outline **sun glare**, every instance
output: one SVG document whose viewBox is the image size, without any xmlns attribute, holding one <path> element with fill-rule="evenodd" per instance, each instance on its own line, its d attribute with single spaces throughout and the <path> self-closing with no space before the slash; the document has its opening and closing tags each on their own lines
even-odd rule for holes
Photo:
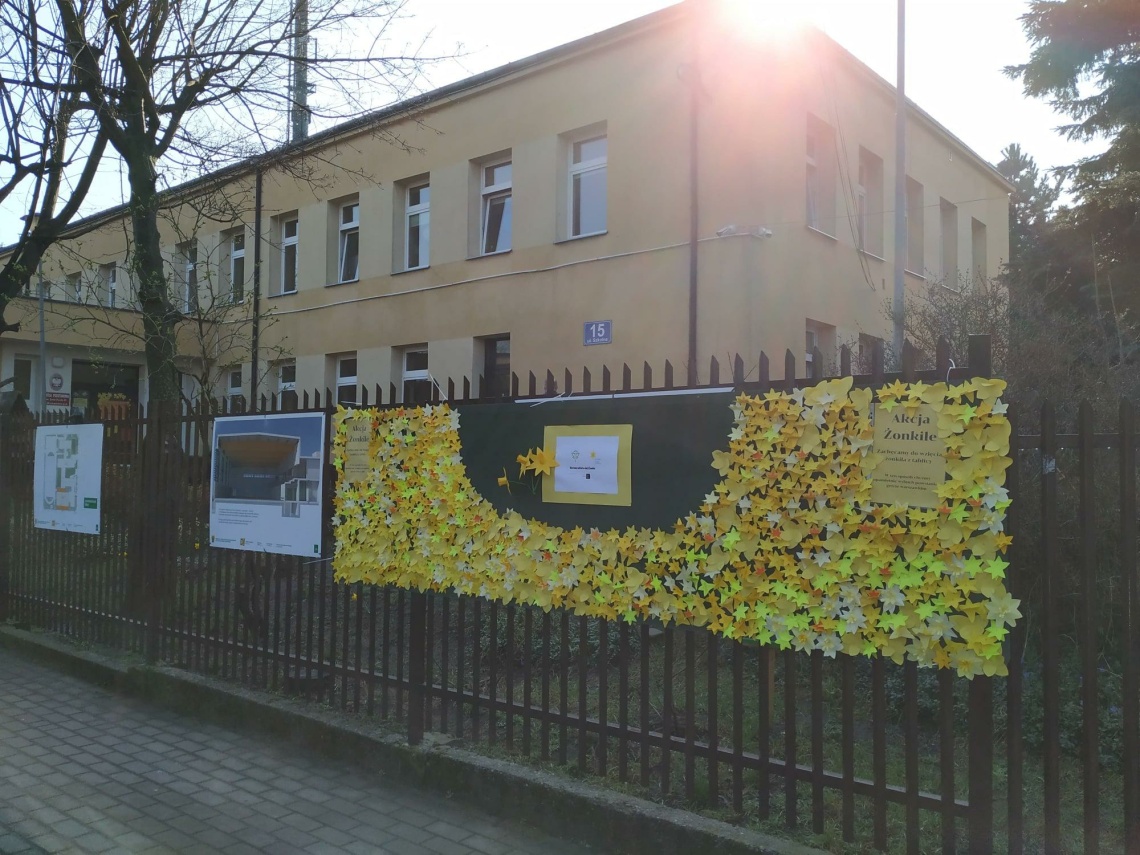
<svg viewBox="0 0 1140 855">
<path fill-rule="evenodd" d="M 743 35 L 762 41 L 784 41 L 802 32 L 813 20 L 811 3 L 806 0 L 717 0 L 721 14 L 729 26 Z"/>
</svg>

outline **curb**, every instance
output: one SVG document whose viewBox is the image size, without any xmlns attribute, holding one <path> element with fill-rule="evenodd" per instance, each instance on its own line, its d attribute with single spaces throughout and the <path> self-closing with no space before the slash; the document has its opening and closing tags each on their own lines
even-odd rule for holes
<svg viewBox="0 0 1140 855">
<path fill-rule="evenodd" d="M 638 855 L 824 855 L 822 851 L 565 777 L 477 754 L 428 735 L 421 746 L 409 746 L 403 735 L 388 734 L 355 718 L 317 710 L 303 702 L 245 689 L 214 679 L 170 668 L 130 664 L 92 652 L 78 650 L 49 635 L 0 626 L 0 646 L 87 682 L 217 724 L 274 736 L 397 781 L 448 795 L 489 814 L 523 823 L 555 837 L 586 844 L 601 851 Z"/>
</svg>

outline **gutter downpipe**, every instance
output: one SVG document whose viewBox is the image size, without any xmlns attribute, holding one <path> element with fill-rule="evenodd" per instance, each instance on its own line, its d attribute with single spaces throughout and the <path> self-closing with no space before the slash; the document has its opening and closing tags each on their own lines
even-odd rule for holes
<svg viewBox="0 0 1140 855">
<path fill-rule="evenodd" d="M 690 94 L 690 233 L 689 237 L 690 255 L 689 286 L 687 385 L 694 388 L 698 383 L 697 340 L 699 268 L 699 206 L 700 100 L 701 75 L 700 70 L 700 35 L 701 15 L 706 9 L 704 2 L 693 2 L 692 42 L 689 74 Z"/>
<path fill-rule="evenodd" d="M 251 360 L 250 411 L 256 411 L 258 404 L 260 332 L 260 289 L 262 254 L 262 216 L 263 194 L 263 171 L 259 165 L 255 175 L 254 246 L 252 320 L 251 343 Z"/>
</svg>

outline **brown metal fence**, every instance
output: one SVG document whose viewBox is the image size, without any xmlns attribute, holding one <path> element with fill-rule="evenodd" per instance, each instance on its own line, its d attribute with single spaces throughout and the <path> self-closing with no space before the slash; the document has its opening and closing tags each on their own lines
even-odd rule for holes
<svg viewBox="0 0 1140 855">
<path fill-rule="evenodd" d="M 226 411 L 225 403 L 173 415 L 145 414 L 105 421 L 103 527 L 96 537 L 35 529 L 31 518 L 34 418 L 10 417 L 0 428 L 0 618 L 266 690 L 307 696 L 335 708 L 399 724 L 413 743 L 434 732 L 622 784 L 658 800 L 773 829 L 793 828 L 819 843 L 849 842 L 898 851 L 1140 851 L 1140 722 L 1135 419 L 1128 403 L 1108 430 L 1082 405 L 1074 433 L 1061 433 L 1048 405 L 1031 433 L 1013 432 L 1010 527 L 1014 535 L 1008 583 L 1025 616 L 1007 638 L 1008 679 L 963 679 L 885 660 L 779 651 L 685 627 L 616 622 L 472 598 L 335 582 L 327 554 L 319 561 L 208 548 L 209 437 L 213 417 Z M 883 373 L 881 351 L 862 386 L 902 379 L 931 382 L 989 373 L 988 340 L 971 341 L 970 369 L 952 369 L 944 346 L 932 371 L 916 371 L 909 351 L 900 375 Z M 750 371 L 736 358 L 725 381 L 750 392 L 808 384 L 817 377 L 796 380 L 795 358 L 788 353 L 782 381 L 771 382 L 767 356 Z M 627 366 L 616 385 L 607 368 L 598 387 L 585 371 L 578 392 L 673 388 L 670 366 L 658 385 L 647 365 L 636 388 Z M 329 392 L 302 396 L 300 411 L 331 411 Z M 566 373 L 559 386 L 548 372 L 542 393 L 573 393 L 575 378 Z M 709 385 L 720 385 L 720 366 L 713 360 Z M 471 404 L 467 382 L 452 399 Z M 539 378 L 529 375 L 526 394 L 539 393 Z M 850 374 L 850 356 L 843 350 L 840 372 Z M 376 388 L 372 401 L 394 400 Z"/>
</svg>

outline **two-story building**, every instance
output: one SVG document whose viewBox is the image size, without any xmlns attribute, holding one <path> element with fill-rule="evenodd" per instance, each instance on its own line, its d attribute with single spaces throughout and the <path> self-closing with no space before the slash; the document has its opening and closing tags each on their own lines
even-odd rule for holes
<svg viewBox="0 0 1140 855">
<path fill-rule="evenodd" d="M 281 163 L 247 162 L 167 193 L 171 297 L 201 322 L 182 325 L 182 370 L 210 378 L 216 395 L 248 395 L 255 370 L 261 394 L 328 387 L 343 401 L 356 400 L 358 384 L 395 386 L 405 400 L 422 400 L 434 384 L 469 379 L 486 394 L 507 392 L 509 372 L 534 372 L 650 366 L 659 373 L 668 359 L 682 381 L 691 362 L 705 378 L 710 358 L 741 354 L 753 366 L 761 350 L 834 353 L 838 344 L 891 338 L 886 306 L 894 275 L 894 88 L 820 31 L 781 43 L 757 42 L 691 1 L 485 73 L 313 136 Z M 94 217 L 46 260 L 48 361 L 45 378 L 38 364 L 35 292 L 9 309 L 24 331 L 0 338 L 0 378 L 12 376 L 36 405 L 44 378 L 50 406 L 91 406 L 110 393 L 145 399 L 146 374 L 125 251 L 122 207 Z M 1008 182 L 919 106 L 910 104 L 907 126 L 905 283 L 912 293 L 932 282 L 956 289 L 964 277 L 997 275 L 1008 253 Z M 258 364 L 250 357 L 252 294 L 257 289 L 260 306 Z"/>
</svg>

